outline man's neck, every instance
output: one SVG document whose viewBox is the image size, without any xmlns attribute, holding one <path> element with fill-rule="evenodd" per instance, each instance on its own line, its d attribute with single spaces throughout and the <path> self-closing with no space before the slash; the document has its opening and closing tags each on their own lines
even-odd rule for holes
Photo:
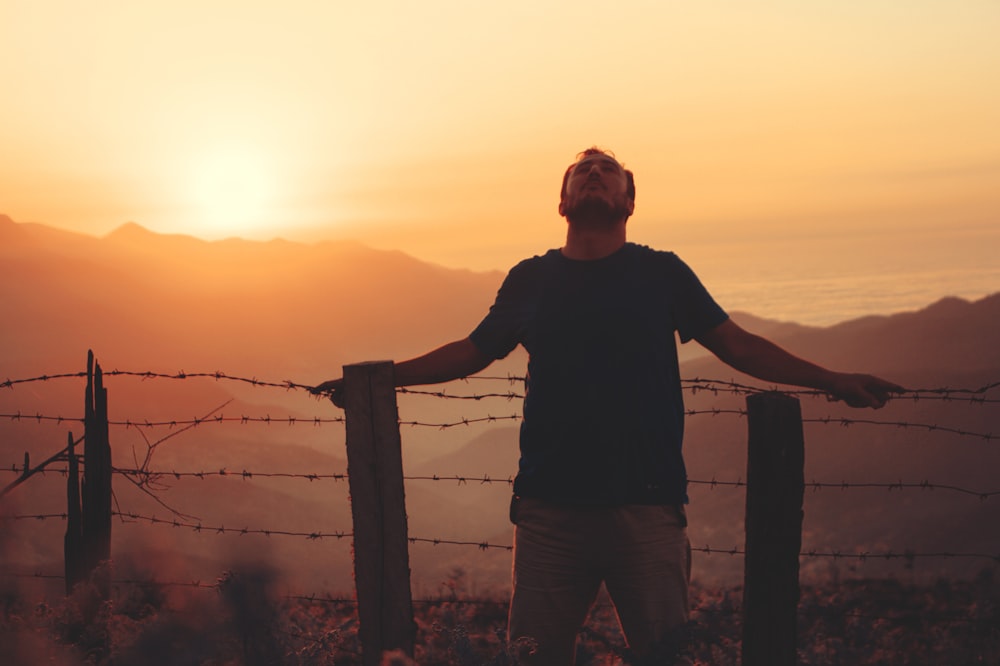
<svg viewBox="0 0 1000 666">
<path fill-rule="evenodd" d="M 626 243 L 625 221 L 612 227 L 604 229 L 577 229 L 571 224 L 568 229 L 566 243 L 561 249 L 561 253 L 567 258 L 577 260 L 596 260 L 609 256 L 621 248 Z"/>
</svg>

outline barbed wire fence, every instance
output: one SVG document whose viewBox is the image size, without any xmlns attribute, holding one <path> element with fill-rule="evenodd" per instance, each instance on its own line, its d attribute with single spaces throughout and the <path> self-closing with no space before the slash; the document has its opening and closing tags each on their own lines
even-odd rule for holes
<svg viewBox="0 0 1000 666">
<path fill-rule="evenodd" d="M 257 414 L 226 415 L 220 408 L 207 415 L 185 419 L 153 420 L 139 416 L 108 421 L 111 427 L 139 431 L 152 446 L 183 432 L 223 425 L 258 426 L 320 427 L 346 422 L 343 416 L 316 415 L 312 416 Z M 158 469 L 149 456 L 141 465 L 112 468 L 112 474 L 148 491 L 156 482 L 185 479 L 236 478 L 247 482 L 259 479 L 279 479 L 336 483 L 349 481 L 348 473 L 288 472 L 232 468 L 208 469 Z M 300 538 L 312 541 L 352 539 L 351 530 L 296 531 L 272 527 L 208 525 L 177 515 L 166 518 L 120 509 L 112 513 L 124 524 L 135 523 L 189 530 L 200 535 L 229 534 Z M 812 492 L 874 490 L 890 492 L 948 492 L 990 503 L 1000 492 L 999 488 L 977 488 L 929 479 L 870 482 L 842 480 L 806 481 L 803 488 Z M 864 563 L 873 560 L 912 562 L 919 559 L 951 559 L 1000 563 L 1000 553 L 950 551 L 918 552 L 908 548 L 875 550 L 845 549 L 802 549 L 800 557 Z M 948 435 L 992 444 L 1000 435 L 941 424 L 833 416 L 805 418 L 801 422 L 824 426 L 889 428 Z M 104 373 L 105 378 L 130 377 L 145 381 L 201 381 L 232 382 L 258 389 L 308 393 L 312 386 L 292 381 L 271 381 L 231 375 L 221 372 L 172 373 L 110 370 Z M 996 394 L 1000 381 L 976 388 L 915 388 L 895 399 L 988 408 L 1000 402 Z M 32 467 L 27 453 L 23 464 L 12 460 L 0 470 L 15 477 L 9 484 L 0 483 L 0 498 L 35 476 L 69 476 L 68 447 Z M 511 402 L 524 398 L 518 390 L 453 393 L 449 390 L 397 389 L 398 394 L 437 399 L 480 403 Z M 691 394 L 743 396 L 754 395 L 771 389 L 721 380 L 698 378 L 683 381 L 683 388 Z M 444 429 L 520 421 L 519 413 L 481 415 L 441 421 L 397 420 L 400 427 Z M 436 484 L 512 486 L 513 478 L 473 474 L 402 476 L 407 483 L 431 482 Z M 83 424 L 84 418 L 53 413 L 14 410 L 0 413 L 0 421 L 63 425 Z M 480 540 L 463 540 L 421 535 L 407 537 L 410 544 L 467 547 L 483 550 L 510 550 L 512 546 Z M 28 384 L 85 379 L 87 373 L 55 373 L 0 382 L 0 390 L 15 391 Z M 685 410 L 688 417 L 747 418 L 747 410 L 729 407 Z M 746 489 L 747 482 L 742 478 L 688 480 L 691 485 L 713 490 L 720 488 Z M 744 548 L 694 544 L 692 550 L 709 555 L 744 557 Z M 67 512 L 7 515 L 4 520 L 27 521 L 68 520 Z M 140 581 L 125 579 L 115 582 L 214 589 L 217 583 L 166 581 Z M 351 603 L 357 600 L 318 594 L 294 594 L 288 598 L 314 602 Z M 463 383 L 468 386 L 480 381 L 505 382 L 514 388 L 525 378 L 511 375 L 472 377 Z M 7 571 L 5 575 L 43 580 L 63 577 L 52 573 Z M 814 391 L 781 391 L 784 396 L 814 398 L 823 395 Z M 414 604 L 442 602 L 442 598 L 413 599 Z M 496 599 L 468 600 L 462 603 L 498 603 Z"/>
<path fill-rule="evenodd" d="M 214 414 L 201 418 L 158 420 L 135 418 L 109 421 L 109 425 L 130 429 L 191 428 L 222 424 L 301 425 L 321 426 L 345 421 L 344 416 L 291 416 Z M 347 473 L 284 472 L 238 469 L 188 470 L 113 467 L 114 475 L 135 478 L 186 478 L 237 477 L 245 480 L 271 478 L 347 481 Z M 944 490 L 972 496 L 985 501 L 1000 494 L 1000 489 L 979 489 L 922 479 L 910 482 L 857 483 L 848 481 L 805 482 L 806 490 L 884 489 L 888 491 L 917 490 L 927 491 Z M 287 380 L 279 382 L 231 375 L 220 371 L 190 373 L 181 371 L 174 373 L 112 370 L 103 372 L 105 377 L 135 377 L 145 380 L 186 380 L 207 379 L 237 382 L 256 387 L 308 392 L 312 386 Z M 838 417 L 803 418 L 804 423 L 846 426 L 863 425 L 954 434 L 991 442 L 1000 436 L 989 432 L 975 432 L 940 424 Z M 896 400 L 937 401 L 959 404 L 986 405 L 1000 403 L 1000 398 L 989 397 L 988 393 L 1000 386 L 1000 381 L 976 388 L 938 388 L 910 390 Z M 723 380 L 695 378 L 683 381 L 685 390 L 693 394 L 699 393 L 748 395 L 770 389 Z M 485 401 L 490 399 L 521 400 L 524 395 L 515 391 L 458 394 L 401 387 L 396 391 L 401 395 L 420 395 L 449 400 Z M 463 417 L 447 422 L 399 421 L 400 426 L 446 429 L 522 419 L 519 413 L 470 418 Z M 35 474 L 68 474 L 67 468 L 52 466 L 63 461 L 62 451 L 35 468 L 11 462 L 0 470 L 25 479 Z M 420 481 L 513 485 L 513 477 L 495 478 L 471 475 L 404 476 L 405 481 Z M 84 423 L 84 418 L 37 412 L 31 413 L 0 413 L 0 421 L 52 422 L 58 424 Z M 86 372 L 48 374 L 0 382 L 0 388 L 12 389 L 23 384 L 85 378 Z M 696 486 L 746 488 L 745 479 L 689 479 L 688 483 Z M 746 409 L 685 409 L 686 416 L 746 416 Z M 520 383 L 523 376 L 473 376 L 464 381 L 488 380 Z M 15 520 L 55 518 L 66 519 L 66 513 L 11 516 Z M 431 537 L 418 537 L 419 541 L 479 546 L 484 542 L 461 542 Z M 820 553 L 805 552 L 811 557 L 852 558 L 849 552 Z M 820 396 L 820 392 L 805 390 L 785 390 L 783 394 L 791 396 Z M 700 552 L 735 554 L 734 549 L 705 546 Z M 998 554 L 979 553 L 977 557 L 998 560 Z M 263 528 L 254 533 L 278 534 L 282 531 Z M 884 556 L 890 559 L 911 554 L 886 552 Z M 176 521 L 152 518 L 149 522 L 171 524 Z M 865 560 L 871 553 L 859 552 L 853 556 Z M 950 557 L 945 553 L 929 555 L 933 557 Z"/>
</svg>

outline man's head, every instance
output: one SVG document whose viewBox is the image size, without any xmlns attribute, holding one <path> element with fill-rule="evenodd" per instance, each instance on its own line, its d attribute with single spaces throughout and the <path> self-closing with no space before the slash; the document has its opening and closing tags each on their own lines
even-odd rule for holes
<svg viewBox="0 0 1000 666">
<path fill-rule="evenodd" d="M 635 188 L 633 173 L 625 169 L 609 151 L 593 147 L 580 153 L 576 160 L 565 172 L 562 185 L 559 212 L 572 224 L 591 226 L 602 226 L 626 221 L 634 210 Z"/>
</svg>

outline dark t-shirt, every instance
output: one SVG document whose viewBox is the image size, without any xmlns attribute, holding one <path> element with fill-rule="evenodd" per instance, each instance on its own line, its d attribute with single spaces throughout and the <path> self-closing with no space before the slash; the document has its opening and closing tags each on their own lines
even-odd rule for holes
<svg viewBox="0 0 1000 666">
<path fill-rule="evenodd" d="M 684 414 L 674 332 L 685 342 L 724 322 L 727 317 L 690 269 L 675 254 L 628 243 L 612 255 L 596 261 L 571 261 L 557 249 L 521 262 L 509 272 L 490 311 L 469 337 L 479 350 L 491 358 L 503 358 L 520 343 L 530 353 L 520 441 L 521 455 L 514 491 L 516 495 L 572 504 L 607 505 L 636 504 L 678 504 L 686 502 L 686 473 L 681 453 Z"/>
</svg>

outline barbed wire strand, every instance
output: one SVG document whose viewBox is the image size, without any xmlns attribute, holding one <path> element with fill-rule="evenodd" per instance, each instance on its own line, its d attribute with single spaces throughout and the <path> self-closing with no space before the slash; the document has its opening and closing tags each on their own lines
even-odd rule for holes
<svg viewBox="0 0 1000 666">
<path fill-rule="evenodd" d="M 147 371 L 131 371 L 114 369 L 102 371 L 104 377 L 130 376 L 145 379 L 163 379 L 182 380 L 200 378 L 206 378 L 244 383 L 257 387 L 280 388 L 288 390 L 311 390 L 313 386 L 294 382 L 287 380 L 279 382 L 260 380 L 254 377 L 250 378 L 232 375 L 220 371 L 188 373 L 182 370 L 174 373 Z M 84 370 L 79 372 L 48 374 L 28 378 L 12 380 L 8 379 L 0 383 L 0 388 L 12 388 L 16 385 L 21 384 L 71 378 L 84 378 L 88 375 Z"/>
<path fill-rule="evenodd" d="M 137 419 L 115 420 L 109 421 L 109 425 L 128 428 L 188 428 L 211 424 L 238 423 L 243 425 L 252 424 L 281 424 L 291 426 L 302 424 L 317 426 L 329 423 L 345 423 L 345 417 L 298 417 L 294 416 L 274 417 L 269 415 L 229 417 L 221 414 L 208 417 L 154 421 Z M 977 432 L 944 425 L 912 422 L 826 416 L 801 419 L 803 423 L 848 427 L 858 425 L 889 427 L 899 429 L 910 429 L 952 434 L 991 442 L 1000 438 L 999 434 Z M 465 417 L 449 422 L 427 422 L 415 420 L 398 420 L 398 426 L 435 428 L 441 430 L 478 424 L 523 420 L 523 416 L 519 414 L 499 416 L 489 415 L 471 418 Z M 68 422 L 83 423 L 83 418 L 70 418 L 59 415 L 48 415 L 38 412 L 31 414 L 18 411 L 13 413 L 0 413 L 0 419 L 15 421 L 54 422 L 60 424 Z M 727 415 L 746 417 L 746 409 L 714 409 L 685 409 L 685 416 L 718 416 Z"/>
<path fill-rule="evenodd" d="M 220 371 L 190 373 L 182 370 L 174 373 L 147 371 L 132 371 L 115 369 L 103 372 L 105 377 L 128 376 L 144 379 L 158 379 L 181 380 L 200 378 L 238 382 L 257 387 L 280 388 L 287 390 L 303 390 L 314 394 L 315 386 L 289 380 L 271 381 L 233 375 Z M 1000 380 L 975 388 L 958 388 L 944 387 L 908 389 L 898 394 L 899 399 L 905 396 L 909 399 L 948 398 L 953 399 L 957 396 L 977 397 L 999 387 Z M 726 380 L 692 378 L 681 381 L 693 390 L 707 390 L 720 392 L 751 393 L 775 390 Z M 18 384 L 49 381 L 60 379 L 86 377 L 86 371 L 47 374 L 21 379 L 8 379 L 0 383 L 0 388 L 13 388 Z M 524 376 L 510 375 L 503 377 L 484 375 L 473 375 L 462 380 L 498 380 L 512 383 L 526 381 Z M 804 389 L 781 390 L 789 395 L 827 395 L 821 391 Z M 507 398 L 509 394 L 497 394 Z M 414 392 L 408 388 L 405 392 Z"/>
<path fill-rule="evenodd" d="M 1000 437 L 991 433 L 982 433 L 969 431 L 962 429 L 934 424 L 916 423 L 900 421 L 885 421 L 869 419 L 829 417 L 819 418 L 803 418 L 802 423 L 816 423 L 826 425 L 840 425 L 846 427 L 854 425 L 872 425 L 893 427 L 901 429 L 918 429 L 930 432 L 941 432 L 982 439 L 989 442 Z"/>
<path fill-rule="evenodd" d="M 709 392 L 716 395 L 723 394 L 749 395 L 764 392 L 778 392 L 791 396 L 822 397 L 828 398 L 828 394 L 822 391 L 809 389 L 781 389 L 743 384 L 731 381 L 695 378 L 697 379 L 681 379 L 681 388 L 693 394 L 701 392 Z M 935 400 L 955 402 L 967 402 L 971 404 L 1000 404 L 1000 399 L 985 398 L 982 394 L 1000 384 L 998 383 L 975 389 L 914 389 L 895 395 L 893 399 L 914 401 L 923 400 Z M 479 401 L 491 398 L 498 398 L 508 400 L 523 399 L 526 395 L 514 391 L 487 393 L 460 394 L 450 393 L 446 390 L 415 389 L 407 387 L 400 387 L 395 390 L 400 394 L 433 397 L 442 399 Z M 482 379 L 482 377 L 470 377 L 469 379 Z M 501 379 L 496 376 L 491 379 Z"/>
<path fill-rule="evenodd" d="M 225 477 L 249 480 L 256 478 L 297 479 L 311 482 L 327 480 L 338 482 L 349 480 L 348 473 L 321 473 L 267 472 L 229 469 L 225 467 L 215 470 L 165 470 L 113 467 L 112 474 L 158 478 L 171 477 L 176 479 L 189 478 L 205 479 L 213 477 Z M 834 482 L 813 480 L 803 484 L 806 490 L 818 491 L 829 489 L 844 491 L 863 489 L 886 490 L 890 492 L 906 490 L 935 491 L 948 491 L 967 495 L 984 501 L 1000 495 L 1000 490 L 983 491 L 949 483 L 942 483 L 925 480 L 914 482 L 895 481 L 889 482 L 854 482 L 844 481 Z M 471 484 L 486 485 L 496 484 L 511 487 L 515 481 L 512 476 L 468 475 L 455 474 L 445 475 L 432 474 L 428 475 L 403 475 L 403 481 L 455 482 L 459 486 Z M 713 479 L 688 479 L 688 484 L 709 487 L 712 491 L 718 487 L 746 488 L 747 483 L 744 479 L 724 480 Z M 32 471 L 36 474 L 54 473 L 64 475 L 68 473 L 68 468 L 36 469 Z M 22 469 L 13 463 L 0 471 L 22 475 Z"/>
<path fill-rule="evenodd" d="M 291 425 L 306 424 L 316 426 L 332 423 L 345 423 L 345 417 L 300 417 L 295 416 L 273 417 L 269 415 L 228 417 L 223 414 L 209 417 L 194 417 L 190 419 L 173 419 L 154 421 L 142 419 L 109 420 L 108 425 L 130 428 L 157 428 L 164 427 L 171 428 L 209 424 L 237 423 L 242 424 L 254 424 L 258 423 L 267 425 L 278 424 Z M 17 412 L 0 414 L 0 419 L 16 421 L 54 422 L 58 424 L 67 423 L 83 423 L 83 417 L 66 417 L 59 415 L 48 415 L 38 412 L 34 414 Z"/>
</svg>

